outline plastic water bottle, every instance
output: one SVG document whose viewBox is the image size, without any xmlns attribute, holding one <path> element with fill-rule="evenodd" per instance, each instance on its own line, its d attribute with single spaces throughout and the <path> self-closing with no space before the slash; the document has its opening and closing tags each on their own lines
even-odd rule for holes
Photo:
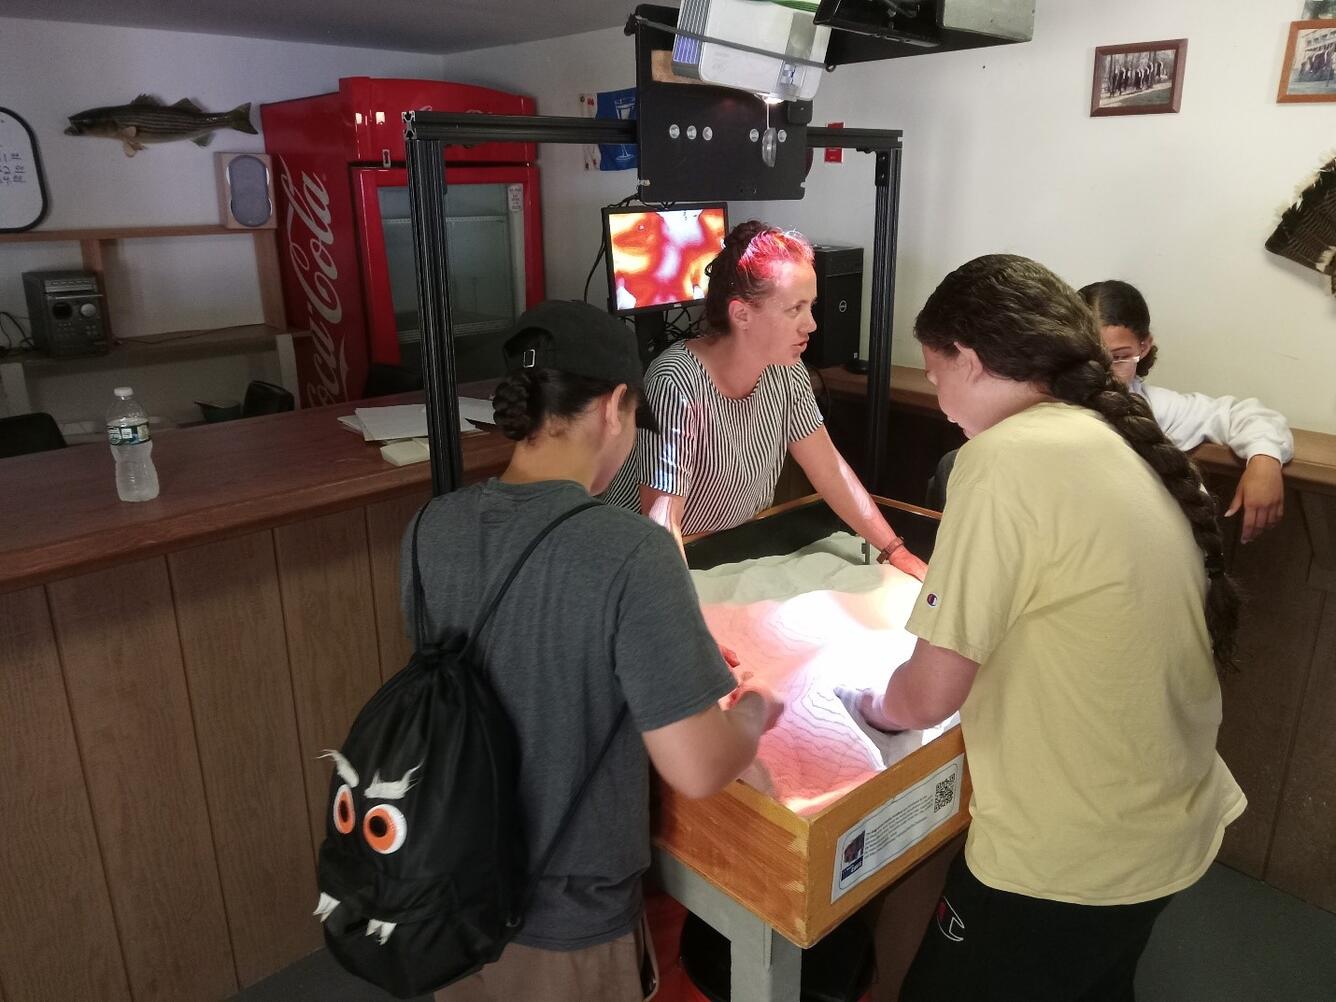
<svg viewBox="0 0 1336 1002">
<path fill-rule="evenodd" d="M 120 500 L 130 502 L 147 501 L 158 497 L 159 484 L 156 470 L 151 457 L 153 445 L 151 440 L 148 414 L 135 398 L 131 387 L 119 387 L 114 390 L 116 401 L 107 412 L 106 423 L 111 450 L 116 464 L 116 486 Z"/>
</svg>

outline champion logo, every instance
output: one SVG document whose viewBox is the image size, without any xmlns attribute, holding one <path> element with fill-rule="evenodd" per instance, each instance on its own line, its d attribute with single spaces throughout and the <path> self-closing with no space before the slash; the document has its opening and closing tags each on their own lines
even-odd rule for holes
<svg viewBox="0 0 1336 1002">
<path fill-rule="evenodd" d="M 943 896 L 939 902 L 936 913 L 936 920 L 939 930 L 946 939 L 955 942 L 964 942 L 965 924 L 950 902 Z"/>
<path fill-rule="evenodd" d="M 930 593 L 926 598 L 927 605 L 931 608 L 935 608 L 939 602 L 939 596 L 935 593 Z"/>
</svg>

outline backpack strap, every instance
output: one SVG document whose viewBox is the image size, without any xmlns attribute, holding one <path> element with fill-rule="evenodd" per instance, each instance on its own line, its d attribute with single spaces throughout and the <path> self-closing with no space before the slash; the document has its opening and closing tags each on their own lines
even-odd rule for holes
<svg viewBox="0 0 1336 1002">
<path fill-rule="evenodd" d="M 532 554 L 547 535 L 564 521 L 585 510 L 602 506 L 601 502 L 590 500 L 574 507 L 556 517 L 535 536 L 511 568 L 503 582 L 470 631 L 464 653 L 471 652 L 479 635 L 494 613 L 517 575 Z M 421 522 L 428 505 L 424 505 L 418 512 L 414 522 L 412 542 L 412 567 L 414 602 L 414 634 L 415 650 L 422 651 L 427 648 L 426 596 L 420 572 L 418 536 Z"/>
<path fill-rule="evenodd" d="M 513 928 L 519 927 L 530 907 L 541 880 L 545 876 L 552 859 L 566 834 L 596 775 L 607 755 L 614 740 L 629 714 L 629 705 L 624 703 L 608 733 L 597 756 L 581 783 L 543 854 L 526 890 L 518 915 L 510 917 L 508 924 Z"/>
<path fill-rule="evenodd" d="M 427 632 L 425 606 L 425 592 L 422 582 L 419 564 L 418 537 L 421 522 L 429 503 L 419 509 L 414 521 L 411 547 L 412 579 L 414 602 L 414 650 L 423 651 L 425 647 Z"/>
<path fill-rule="evenodd" d="M 529 558 L 549 533 L 566 520 L 588 509 L 603 507 L 601 502 L 591 500 L 574 507 L 556 517 L 535 536 L 512 566 L 509 572 L 470 631 L 468 640 L 461 657 L 467 656 L 473 649 L 478 639 L 515 579 Z"/>
<path fill-rule="evenodd" d="M 544 852 L 539 865 L 527 888 L 518 913 L 507 920 L 511 928 L 518 928 L 529 908 L 539 883 L 584 799 L 614 740 L 629 714 L 629 706 L 624 703 L 601 746 L 600 750 L 563 816 L 551 841 Z M 564 521 L 589 508 L 601 507 L 601 502 L 592 500 L 576 506 L 556 517 L 534 537 L 514 564 L 473 627 L 461 658 L 470 652 L 521 569 L 546 536 Z M 417 649 L 422 650 L 426 635 L 425 594 L 421 579 L 418 554 L 418 531 L 426 506 L 419 511 L 414 524 L 412 550 L 412 562 L 415 612 L 415 640 Z"/>
</svg>

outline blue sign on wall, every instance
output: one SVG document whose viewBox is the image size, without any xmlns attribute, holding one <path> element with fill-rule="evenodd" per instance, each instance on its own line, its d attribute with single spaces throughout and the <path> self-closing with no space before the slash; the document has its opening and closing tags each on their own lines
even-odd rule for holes
<svg viewBox="0 0 1336 1002">
<path fill-rule="evenodd" d="M 632 120 L 636 119 L 636 88 L 627 88 L 621 90 L 597 93 L 597 102 L 596 117 L 602 119 L 611 119 Z M 611 171 L 631 169 L 638 167 L 638 146 L 634 144 L 600 144 L 600 171 Z"/>
</svg>

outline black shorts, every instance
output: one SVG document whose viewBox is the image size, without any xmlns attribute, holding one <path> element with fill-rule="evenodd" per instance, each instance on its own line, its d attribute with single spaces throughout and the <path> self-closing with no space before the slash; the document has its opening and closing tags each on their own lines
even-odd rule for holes
<svg viewBox="0 0 1336 1002">
<path fill-rule="evenodd" d="M 1133 984 L 1136 967 L 1155 922 L 1172 896 L 1130 905 L 1089 906 L 1042 899 L 994 889 L 977 880 L 967 867 L 963 852 L 953 861 L 943 894 L 903 985 L 900 1002 L 1128 1002 L 1134 998 Z"/>
</svg>

